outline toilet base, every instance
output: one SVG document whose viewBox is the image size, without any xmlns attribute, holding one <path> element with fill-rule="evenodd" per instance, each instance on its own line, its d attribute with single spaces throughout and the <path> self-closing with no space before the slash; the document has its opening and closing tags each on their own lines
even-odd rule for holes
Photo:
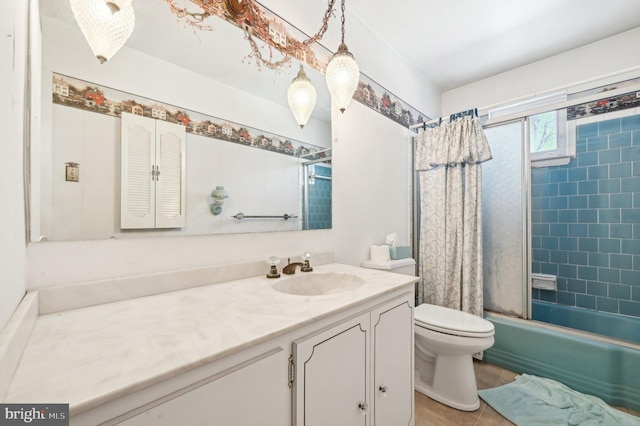
<svg viewBox="0 0 640 426">
<path fill-rule="evenodd" d="M 480 406 L 472 358 L 470 354 L 454 355 L 443 355 L 433 356 L 422 348 L 424 350 L 416 350 L 415 363 L 415 389 L 421 393 L 435 400 L 453 408 L 464 411 L 476 411 Z"/>
<path fill-rule="evenodd" d="M 473 411 L 477 410 L 480 406 L 480 401 L 476 393 L 475 400 L 468 403 L 460 403 L 459 401 L 455 401 L 433 392 L 432 388 L 423 381 L 417 377 L 415 379 L 415 390 L 428 397 L 436 401 L 456 409 L 463 411 Z"/>
</svg>

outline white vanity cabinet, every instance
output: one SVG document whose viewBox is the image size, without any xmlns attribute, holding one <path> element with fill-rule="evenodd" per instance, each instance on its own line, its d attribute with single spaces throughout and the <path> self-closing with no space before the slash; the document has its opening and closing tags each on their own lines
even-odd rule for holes
<svg viewBox="0 0 640 426">
<path fill-rule="evenodd" d="M 401 426 L 414 424 L 414 357 L 413 305 L 411 300 L 400 300 L 371 311 L 371 323 L 373 354 L 372 371 L 374 379 L 373 386 L 374 417 L 376 426 Z"/>
<path fill-rule="evenodd" d="M 272 288 L 273 282 L 262 276 L 88 307 L 39 317 L 8 392 L 7 402 L 28 400 L 49 401 L 59 394 L 70 404 L 70 426 L 118 425 L 133 426 L 245 426 L 254 425 L 277 426 L 413 426 L 413 278 L 338 264 L 316 266 L 313 271 L 356 274 L 366 282 L 355 290 L 316 296 L 279 294 Z M 68 328 L 67 347 L 89 347 L 85 352 L 58 350 L 58 339 L 46 340 L 53 329 Z M 64 375 L 64 382 L 41 374 L 52 369 L 51 362 L 40 363 L 47 347 L 55 356 L 54 369 Z M 122 337 L 132 328 L 141 332 L 127 339 Z M 124 311 L 132 313 L 130 317 L 118 318 Z M 90 332 L 95 338 L 86 342 L 85 336 Z"/>
<path fill-rule="evenodd" d="M 376 307 L 368 312 L 294 342 L 293 347 L 294 390 L 293 413 L 295 426 L 351 425 L 356 426 L 394 426 L 413 425 L 413 312 L 412 295 Z"/>
<path fill-rule="evenodd" d="M 370 332 L 369 334 L 370 319 L 368 313 L 354 318 L 322 332 L 293 343 L 293 359 L 295 371 L 294 384 L 294 424 L 308 426 L 342 425 L 365 426 L 370 424 L 367 416 L 369 412 Z"/>
<path fill-rule="evenodd" d="M 200 426 L 290 425 L 290 391 L 286 380 L 289 351 L 279 347 L 276 348 L 163 397 L 153 402 L 152 407 L 121 422 L 117 419 L 107 423 L 128 426 L 175 426 L 179 425 Z"/>
</svg>

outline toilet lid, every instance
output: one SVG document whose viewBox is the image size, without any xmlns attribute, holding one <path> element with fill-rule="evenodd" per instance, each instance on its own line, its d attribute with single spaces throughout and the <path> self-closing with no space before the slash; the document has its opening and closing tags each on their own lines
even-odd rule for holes
<svg viewBox="0 0 640 426">
<path fill-rule="evenodd" d="M 415 308 L 414 314 L 417 325 L 436 331 L 453 335 L 473 337 L 487 337 L 494 335 L 494 327 L 491 322 L 480 317 L 464 312 L 440 306 L 428 304 L 421 304 Z"/>
</svg>

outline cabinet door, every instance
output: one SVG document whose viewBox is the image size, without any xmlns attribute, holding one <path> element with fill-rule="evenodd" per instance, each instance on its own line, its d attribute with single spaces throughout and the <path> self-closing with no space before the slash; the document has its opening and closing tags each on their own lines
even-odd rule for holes
<svg viewBox="0 0 640 426">
<path fill-rule="evenodd" d="M 256 359 L 244 363 L 221 377 L 211 378 L 209 382 L 190 390 L 189 389 L 167 397 L 156 406 L 118 424 L 125 426 L 211 426 L 290 425 L 290 390 L 287 384 L 288 351 L 279 348 Z"/>
<path fill-rule="evenodd" d="M 156 228 L 176 228 L 185 226 L 185 148 L 185 140 L 186 130 L 184 126 L 162 121 L 156 121 L 156 196 L 155 200 L 156 210 Z"/>
<path fill-rule="evenodd" d="M 153 228 L 155 224 L 155 185 L 151 175 L 152 167 L 155 167 L 155 120 L 122 112 L 121 145 L 121 229 Z"/>
<path fill-rule="evenodd" d="M 301 341 L 293 343 L 295 368 L 294 403 L 294 417 L 296 425 L 313 426 L 369 426 L 369 349 L 369 313 Z"/>
<path fill-rule="evenodd" d="M 185 181 L 185 152 L 186 130 L 184 126 L 126 113 L 122 113 L 121 149 L 121 229 L 170 228 L 184 227 L 186 222 L 185 207 L 186 186 Z"/>
<path fill-rule="evenodd" d="M 374 400 L 375 426 L 396 426 L 413 425 L 414 401 L 414 370 L 413 357 L 414 353 L 413 308 L 410 300 L 393 303 L 372 311 L 371 316 L 373 347 L 373 381 Z"/>
</svg>

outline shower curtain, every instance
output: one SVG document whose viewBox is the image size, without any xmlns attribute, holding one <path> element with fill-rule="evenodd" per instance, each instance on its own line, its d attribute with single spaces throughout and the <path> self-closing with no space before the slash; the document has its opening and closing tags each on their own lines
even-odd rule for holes
<svg viewBox="0 0 640 426">
<path fill-rule="evenodd" d="M 419 222 L 419 244 L 420 256 L 418 260 L 421 279 L 418 296 L 419 303 L 428 303 L 460 310 L 481 316 L 483 312 L 482 223 L 482 168 L 481 163 L 491 159 L 491 152 L 478 117 L 467 116 L 460 119 L 421 131 L 416 140 L 415 167 L 418 174 L 420 215 Z"/>
</svg>

